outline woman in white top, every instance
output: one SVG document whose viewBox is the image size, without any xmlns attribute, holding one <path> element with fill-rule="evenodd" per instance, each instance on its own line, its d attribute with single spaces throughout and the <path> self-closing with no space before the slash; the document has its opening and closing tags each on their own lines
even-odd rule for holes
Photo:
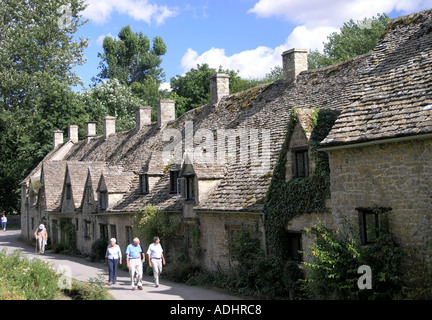
<svg viewBox="0 0 432 320">
<path fill-rule="evenodd" d="M 109 285 L 114 284 L 116 283 L 117 279 L 117 271 L 118 263 L 122 264 L 122 256 L 120 246 L 116 245 L 116 240 L 117 239 L 114 238 L 110 239 L 110 244 L 108 245 L 105 257 L 105 264 L 108 264 L 109 272 Z"/>
</svg>

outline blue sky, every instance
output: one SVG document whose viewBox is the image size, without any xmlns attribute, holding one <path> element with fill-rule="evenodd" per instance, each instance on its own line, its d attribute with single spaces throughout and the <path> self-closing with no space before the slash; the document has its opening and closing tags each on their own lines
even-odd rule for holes
<svg viewBox="0 0 432 320">
<path fill-rule="evenodd" d="M 264 76 L 273 67 L 281 64 L 281 53 L 293 47 L 322 50 L 322 44 L 331 32 L 338 31 L 344 22 L 352 18 L 358 20 L 385 12 L 392 18 L 426 9 L 432 8 L 432 0 L 335 0 L 331 1 L 315 0 L 197 0 L 190 1 L 179 0 L 86 0 L 89 7 L 81 14 L 90 21 L 78 30 L 77 35 L 89 39 L 89 46 L 85 51 L 86 64 L 75 69 L 87 88 L 91 83 L 91 78 L 97 75 L 100 60 L 97 56 L 98 52 L 102 52 L 102 41 L 105 36 L 117 36 L 123 26 L 130 25 L 135 33 L 141 31 L 151 39 L 156 36 L 162 37 L 167 46 L 167 53 L 163 57 L 162 67 L 166 75 L 165 88 L 172 77 L 183 74 L 198 64 L 206 63 L 215 68 L 221 65 L 225 68 L 236 70 L 245 78 Z"/>
</svg>

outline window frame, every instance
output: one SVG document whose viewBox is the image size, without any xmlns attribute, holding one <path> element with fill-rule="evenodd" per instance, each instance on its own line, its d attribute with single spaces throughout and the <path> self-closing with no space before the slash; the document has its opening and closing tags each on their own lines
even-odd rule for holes
<svg viewBox="0 0 432 320">
<path fill-rule="evenodd" d="M 292 149 L 293 159 L 293 177 L 298 178 L 308 178 L 309 176 L 309 171 L 310 167 L 309 160 L 309 148 L 307 147 L 300 147 L 298 148 L 294 148 Z M 299 171 L 299 155 L 302 155 L 303 167 L 304 175 L 301 175 Z"/>
<path fill-rule="evenodd" d="M 355 209 L 358 211 L 359 221 L 359 229 L 360 237 L 362 245 L 370 245 L 376 243 L 376 240 L 379 236 L 379 229 L 383 227 L 385 222 L 383 218 L 383 214 L 390 212 L 393 208 L 382 208 L 384 207 L 376 208 L 364 208 L 360 207 Z M 374 222 L 374 230 L 368 230 L 368 225 L 367 216 L 373 216 Z M 369 239 L 368 234 L 372 233 L 370 232 L 374 232 L 373 240 Z"/>
<path fill-rule="evenodd" d="M 181 177 L 177 179 L 177 194 L 181 200 L 190 201 L 190 202 L 195 201 L 196 197 L 195 186 L 195 174 L 191 173 L 187 174 L 186 174 Z"/>
<path fill-rule="evenodd" d="M 71 183 L 66 183 L 66 200 L 71 200 L 72 198 L 72 187 Z"/>
<path fill-rule="evenodd" d="M 170 194 L 178 194 L 178 185 L 179 171 L 177 170 L 171 170 L 170 173 L 170 191 L 169 189 Z"/>
<path fill-rule="evenodd" d="M 287 240 L 287 244 L 286 246 L 287 250 L 286 255 L 287 253 L 287 258 L 293 261 L 300 262 L 304 261 L 303 260 L 303 256 L 301 252 L 303 249 L 302 250 L 303 242 L 303 232 L 299 231 L 286 231 L 285 240 L 286 242 Z M 293 249 L 294 247 L 293 245 L 295 240 L 297 249 L 295 253 Z"/>
<path fill-rule="evenodd" d="M 107 190 L 99 190 L 99 210 L 103 211 L 107 210 L 108 206 L 108 194 Z"/>
<path fill-rule="evenodd" d="M 149 183 L 148 174 L 140 174 L 139 177 L 139 188 L 140 194 L 148 194 L 149 192 Z"/>
</svg>

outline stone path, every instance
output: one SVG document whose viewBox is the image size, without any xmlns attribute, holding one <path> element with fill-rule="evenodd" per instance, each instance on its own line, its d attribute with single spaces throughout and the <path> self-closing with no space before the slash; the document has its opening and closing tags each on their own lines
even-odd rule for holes
<svg viewBox="0 0 432 320">
<path fill-rule="evenodd" d="M 129 273 L 120 269 L 116 285 L 109 286 L 110 293 L 118 300 L 239 300 L 239 298 L 222 293 L 215 290 L 208 289 L 161 280 L 159 288 L 155 288 L 152 277 L 144 277 L 143 290 L 132 291 L 130 285 L 130 280 Z M 6 232 L 0 231 L 0 251 L 4 248 L 9 252 L 16 250 L 22 250 L 24 256 L 30 259 L 35 258 L 40 258 L 51 263 L 54 269 L 65 266 L 70 268 L 72 274 L 72 278 L 82 281 L 87 281 L 91 278 L 95 278 L 99 274 L 103 274 L 108 280 L 108 268 L 105 264 L 90 262 L 84 258 L 67 256 L 59 254 L 54 254 L 47 252 L 42 255 L 35 254 L 35 249 L 18 241 L 21 231 L 19 230 L 7 230 Z"/>
</svg>

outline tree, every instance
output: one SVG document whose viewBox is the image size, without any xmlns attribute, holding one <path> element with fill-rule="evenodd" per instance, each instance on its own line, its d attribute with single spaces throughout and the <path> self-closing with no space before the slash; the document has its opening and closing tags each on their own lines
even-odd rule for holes
<svg viewBox="0 0 432 320">
<path fill-rule="evenodd" d="M 0 210 L 9 213 L 19 211 L 19 195 L 18 184 L 41 159 L 52 146 L 52 130 L 57 129 L 66 130 L 68 126 L 83 116 L 82 107 L 71 87 L 81 84 L 80 78 L 71 70 L 76 66 L 84 63 L 83 52 L 88 42 L 84 39 L 74 39 L 74 34 L 85 22 L 79 13 L 85 8 L 84 0 L 30 0 L 26 1 L 14 0 L 3 0 L 0 10 L 0 150 Z"/>
<path fill-rule="evenodd" d="M 81 93 L 80 98 L 85 110 L 85 113 L 91 121 L 96 121 L 98 124 L 98 129 L 101 133 L 103 120 L 105 116 L 116 116 L 116 127 L 117 131 L 126 131 L 132 129 L 135 125 L 135 111 L 137 107 L 144 105 L 146 102 L 134 95 L 131 88 L 120 83 L 116 78 L 110 81 L 104 81 L 100 84 L 88 89 Z"/>
<path fill-rule="evenodd" d="M 274 67 L 263 79 L 244 79 L 239 76 L 237 71 L 224 69 L 221 65 L 218 70 L 210 68 L 208 64 L 199 65 L 195 68 L 193 68 L 184 75 L 178 75 L 175 77 L 171 78 L 171 86 L 172 90 L 170 98 L 176 101 L 176 116 L 178 117 L 184 113 L 197 107 L 207 104 L 210 100 L 210 77 L 218 73 L 224 73 L 230 75 L 229 84 L 231 94 L 243 91 L 263 83 L 271 82 L 279 79 L 283 77 L 283 69 L 279 66 Z"/>
<path fill-rule="evenodd" d="M 339 33 L 335 32 L 328 37 L 328 42 L 324 44 L 324 49 L 322 54 L 317 50 L 311 51 L 308 56 L 308 61 L 309 69 L 319 68 L 335 64 L 352 58 L 359 55 L 364 54 L 374 49 L 383 33 L 390 19 L 386 14 L 378 14 L 377 17 L 367 18 L 356 22 L 352 19 L 344 23 Z"/>
<path fill-rule="evenodd" d="M 162 61 L 161 57 L 165 54 L 167 50 L 166 45 L 161 37 L 155 37 L 153 40 L 153 46 L 150 48 L 150 41 L 148 37 L 144 36 L 142 32 L 134 33 L 130 26 L 124 26 L 118 34 L 118 40 L 108 36 L 104 38 L 103 45 L 104 53 L 99 53 L 98 56 L 101 60 L 100 67 L 101 71 L 98 76 L 97 80 L 108 79 L 117 79 L 122 84 L 131 85 L 135 82 L 144 83 L 145 80 L 150 78 L 154 79 L 160 83 L 165 76 L 160 65 Z"/>
</svg>

